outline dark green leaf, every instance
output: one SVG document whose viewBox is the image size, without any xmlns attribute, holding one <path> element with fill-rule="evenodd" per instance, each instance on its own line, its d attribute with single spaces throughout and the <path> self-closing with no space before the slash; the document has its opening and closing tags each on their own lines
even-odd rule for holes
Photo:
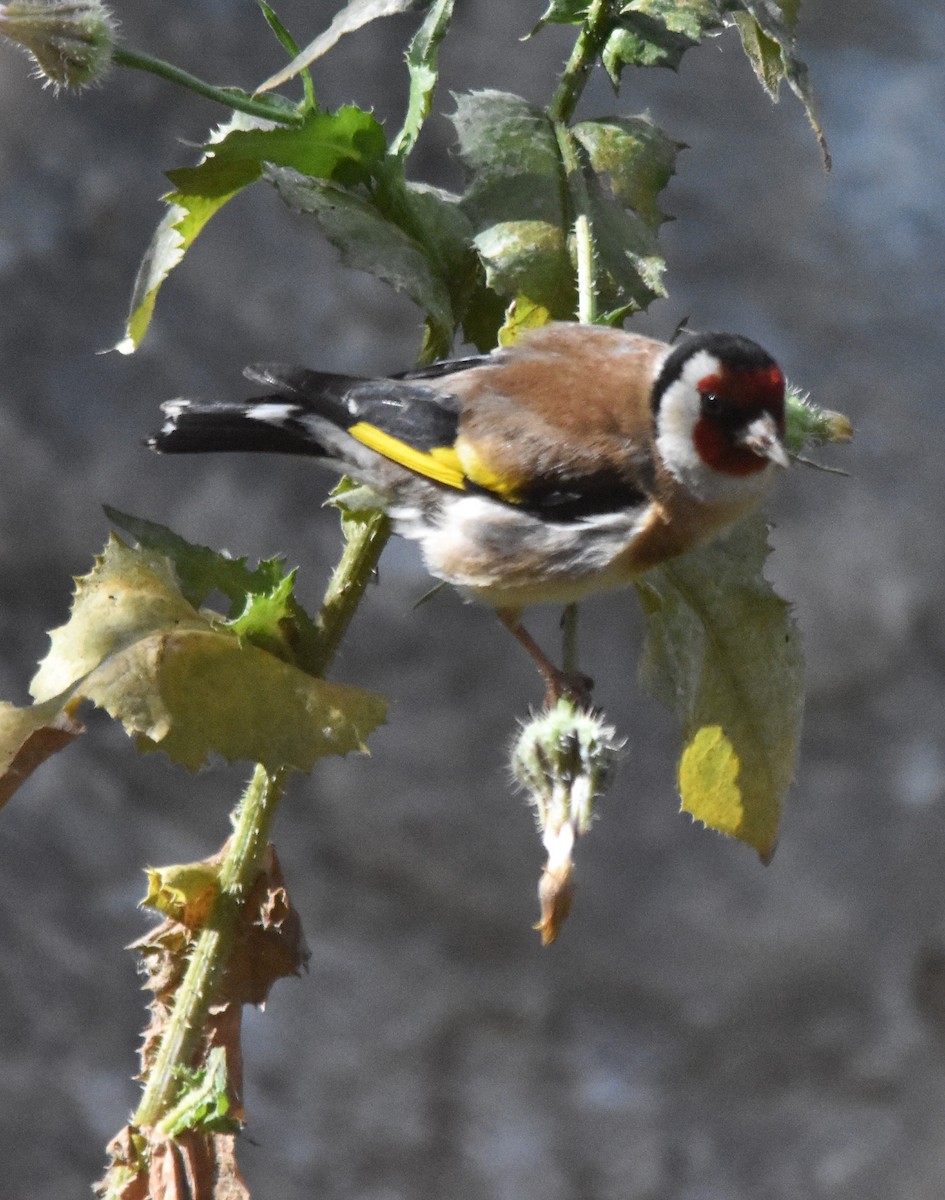
<svg viewBox="0 0 945 1200">
<path fill-rule="evenodd" d="M 329 240 L 339 249 L 344 264 L 369 272 L 407 295 L 428 315 L 447 342 L 451 339 L 455 323 L 450 294 L 437 265 L 432 262 L 425 246 L 385 217 L 369 199 L 355 192 L 325 180 L 310 178 L 288 169 L 269 168 L 265 175 L 276 187 L 284 201 L 293 209 L 315 216 Z"/>
</svg>

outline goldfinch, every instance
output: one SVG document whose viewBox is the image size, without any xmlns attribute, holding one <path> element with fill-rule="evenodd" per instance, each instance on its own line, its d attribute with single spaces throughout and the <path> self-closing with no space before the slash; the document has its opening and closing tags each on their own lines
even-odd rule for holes
<svg viewBox="0 0 945 1200">
<path fill-rule="evenodd" d="M 687 337 L 676 345 L 605 327 L 553 322 L 492 353 L 434 363 L 391 378 L 358 378 L 270 364 L 249 366 L 244 374 L 266 392 L 259 398 L 215 405 L 178 398 L 164 405 L 166 424 L 148 443 L 158 452 L 257 451 L 313 455 L 370 486 L 382 499 L 396 533 L 418 541 L 427 570 L 468 597 L 490 604 L 536 659 L 554 696 L 568 685 L 519 625 L 522 608 L 540 602 L 572 603 L 594 592 L 626 585 L 645 570 L 711 539 L 758 506 L 779 469 L 790 465 L 784 442 L 784 376 L 774 360 L 757 344 L 738 335 L 711 333 Z"/>
</svg>

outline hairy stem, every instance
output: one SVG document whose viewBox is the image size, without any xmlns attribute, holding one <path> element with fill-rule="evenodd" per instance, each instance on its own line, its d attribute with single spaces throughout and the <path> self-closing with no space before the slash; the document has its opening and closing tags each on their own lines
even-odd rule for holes
<svg viewBox="0 0 945 1200">
<path fill-rule="evenodd" d="M 220 890 L 205 925 L 197 937 L 183 978 L 177 991 L 165 1031 L 149 1071 L 140 1103 L 131 1121 L 134 1126 L 154 1126 L 172 1108 L 181 1085 L 180 1070 L 191 1066 L 204 1034 L 205 1023 L 232 950 L 242 904 L 259 871 L 278 801 L 284 788 L 286 771 L 270 773 L 258 765 L 233 816 L 234 830 L 220 867 Z"/>
<path fill-rule="evenodd" d="M 181 1085 L 180 1070 L 192 1067 L 204 1033 L 207 1017 L 231 954 L 242 905 L 259 872 L 277 808 L 289 771 L 270 772 L 258 764 L 232 818 L 233 833 L 227 844 L 219 870 L 219 893 L 204 927 L 197 937 L 159 1046 L 146 1080 L 142 1099 L 131 1121 L 136 1126 L 154 1126 L 172 1109 Z M 320 634 L 319 675 L 326 672 L 370 581 L 389 532 L 388 518 L 379 512 L 346 521 L 347 543 L 328 586 L 317 622 Z"/>
<path fill-rule="evenodd" d="M 613 26 L 612 0 L 592 0 L 581 30 L 549 108 L 549 116 L 553 121 L 566 123 L 571 119 L 593 66 L 602 51 Z"/>
</svg>

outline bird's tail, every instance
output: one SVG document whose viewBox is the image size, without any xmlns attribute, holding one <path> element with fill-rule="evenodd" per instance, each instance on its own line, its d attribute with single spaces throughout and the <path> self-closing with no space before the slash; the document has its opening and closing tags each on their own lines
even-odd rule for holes
<svg viewBox="0 0 945 1200">
<path fill-rule="evenodd" d="M 359 381 L 354 378 L 268 364 L 246 368 L 245 376 L 269 389 L 268 394 L 240 401 L 215 403 L 181 398 L 164 403 L 165 424 L 146 444 L 158 453 L 261 452 L 315 456 L 346 461 L 353 444 L 346 431 L 353 418 L 345 396 Z"/>
</svg>

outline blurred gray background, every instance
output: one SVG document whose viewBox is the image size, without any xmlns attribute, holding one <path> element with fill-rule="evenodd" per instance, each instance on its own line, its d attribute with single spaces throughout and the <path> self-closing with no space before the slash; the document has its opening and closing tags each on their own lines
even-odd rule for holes
<svg viewBox="0 0 945 1200">
<path fill-rule="evenodd" d="M 246 1133 L 239 1153 L 254 1196 L 294 1200 L 939 1200 L 945 1174 L 945 717 L 943 325 L 945 321 L 945 14 L 938 0 L 844 4 L 807 0 L 800 32 L 836 165 L 827 178 L 797 101 L 768 104 L 732 34 L 688 55 L 680 72 L 629 73 L 618 101 L 603 78 L 591 82 L 581 114 L 649 111 L 671 135 L 690 144 L 663 204 L 679 220 L 665 228 L 670 296 L 635 326 L 668 337 L 680 318 L 757 337 L 818 400 L 853 417 L 857 442 L 826 456 L 852 479 L 795 469 L 774 499 L 772 578 L 795 603 L 808 649 L 810 685 L 802 764 L 772 866 L 679 816 L 673 787 L 676 728 L 634 685 L 641 630 L 632 597 L 607 597 L 584 608 L 584 664 L 629 745 L 626 764 L 579 856 L 578 902 L 558 945 L 543 951 L 531 929 L 541 855 L 529 811 L 507 786 L 504 754 L 516 720 L 540 694 L 530 666 L 489 615 L 447 596 L 413 611 L 427 585 L 411 549 L 392 545 L 334 675 L 387 693 L 392 716 L 367 757 L 327 762 L 291 786 L 275 837 L 313 955 L 308 976 L 278 984 L 265 1013 L 246 1016 Z M 49 629 L 65 620 L 73 575 L 85 571 L 107 536 L 103 502 L 169 524 L 191 539 L 252 556 L 285 552 L 314 602 L 338 551 L 336 518 L 319 510 L 325 479 L 306 462 L 156 459 L 140 447 L 163 399 L 183 392 L 222 396 L 240 388 L 243 362 L 283 358 L 343 371 L 406 367 L 417 351 L 417 314 L 397 295 L 337 266 L 335 252 L 263 187 L 242 196 L 214 221 L 162 294 L 150 338 L 135 359 L 96 355 L 119 337 L 134 270 L 161 211 L 162 169 L 185 164 L 220 113 L 207 102 L 126 70 L 79 99 L 43 93 L 16 52 L 0 46 L 0 695 L 21 702 Z M 246 770 L 219 766 L 193 777 L 158 756 L 140 760 L 122 731 L 93 716 L 87 737 L 43 767 L 0 816 L 0 1192 L 11 1200 L 82 1196 L 104 1165 L 103 1147 L 137 1102 L 132 1076 L 144 1002 L 126 944 L 145 931 L 143 866 L 203 857 L 220 843 Z M 281 62 L 251 0 L 117 5 L 126 42 L 219 81 L 251 86 Z M 503 86 L 544 104 L 571 38 L 558 28 L 521 43 L 544 4 L 466 0 L 443 54 L 443 90 Z M 406 91 L 400 53 L 416 21 L 396 18 L 352 36 L 315 71 L 323 102 L 355 101 L 397 121 Z M 419 176 L 456 186 L 448 122 L 432 120 L 413 166 Z M 325 27 L 336 4 L 294 0 L 279 11 L 303 41 Z M 533 622 L 545 640 L 554 637 L 554 613 Z"/>
</svg>

